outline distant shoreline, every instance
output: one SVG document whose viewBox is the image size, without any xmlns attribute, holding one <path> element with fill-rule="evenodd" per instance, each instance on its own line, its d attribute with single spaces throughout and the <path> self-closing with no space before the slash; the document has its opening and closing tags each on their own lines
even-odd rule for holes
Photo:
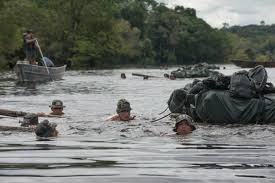
<svg viewBox="0 0 275 183">
<path fill-rule="evenodd" d="M 67 69 L 68 70 L 102 70 L 119 69 L 157 69 L 166 70 L 172 67 L 173 68 L 177 68 L 181 67 L 185 65 L 189 65 L 200 64 L 198 63 L 193 63 L 195 64 L 190 63 L 189 64 L 179 65 L 145 65 L 147 66 L 136 64 L 129 64 L 122 65 L 106 66 L 99 66 L 93 67 L 83 66 L 77 67 L 73 66 Z M 4 69 L 2 65 L 0 65 L 0 71 L 3 71 L 14 70 L 7 67 L 9 66 L 4 67 Z M 230 64 L 228 63 L 209 63 L 207 64 L 219 65 Z M 201 63 L 203 63 L 202 61 Z"/>
</svg>

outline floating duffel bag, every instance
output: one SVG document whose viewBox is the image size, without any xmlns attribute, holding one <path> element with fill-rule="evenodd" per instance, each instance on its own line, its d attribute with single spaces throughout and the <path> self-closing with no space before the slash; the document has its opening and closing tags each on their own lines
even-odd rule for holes
<svg viewBox="0 0 275 183">
<path fill-rule="evenodd" d="M 260 65 L 248 71 L 243 70 L 235 73 L 231 76 L 230 85 L 230 92 L 232 97 L 249 98 L 257 97 L 262 94 L 262 92 L 266 84 L 267 78 L 267 73 L 264 67 Z"/>
<path fill-rule="evenodd" d="M 178 90 L 174 90 L 170 96 L 168 102 L 167 101 L 169 110 L 173 113 L 183 113 L 185 111 L 184 107 L 185 109 L 184 103 L 186 98 L 187 92 L 186 90 L 182 89 L 176 89 Z"/>
</svg>

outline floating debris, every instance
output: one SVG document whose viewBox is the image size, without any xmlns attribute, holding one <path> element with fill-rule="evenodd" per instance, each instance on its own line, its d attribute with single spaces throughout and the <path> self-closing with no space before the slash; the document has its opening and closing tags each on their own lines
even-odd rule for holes
<svg viewBox="0 0 275 183">
<path fill-rule="evenodd" d="M 190 65 L 184 66 L 176 70 L 171 72 L 171 75 L 173 75 L 177 78 L 194 78 L 205 77 L 209 77 L 214 76 L 219 74 L 219 72 L 215 71 L 212 70 L 217 69 L 221 69 L 217 66 L 212 64 L 202 63 L 200 64 Z"/>
</svg>

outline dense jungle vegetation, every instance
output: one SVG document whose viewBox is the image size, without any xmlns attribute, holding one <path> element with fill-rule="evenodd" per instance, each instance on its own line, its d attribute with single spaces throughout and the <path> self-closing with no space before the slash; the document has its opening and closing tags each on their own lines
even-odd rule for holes
<svg viewBox="0 0 275 183">
<path fill-rule="evenodd" d="M 186 64 L 203 62 L 214 63 L 228 62 L 232 58 L 249 60 L 256 59 L 264 61 L 272 59 L 275 54 L 275 25 L 265 25 L 263 21 L 258 25 L 252 25 L 243 27 L 237 26 L 230 27 L 225 23 L 222 29 L 214 29 L 203 20 L 197 17 L 195 9 L 179 6 L 172 9 L 154 0 L 0 0 L 0 65 L 2 69 L 8 61 L 14 61 L 25 58 L 22 48 L 23 42 L 23 33 L 28 29 L 33 29 L 35 37 L 37 37 L 45 55 L 50 58 L 56 63 L 71 63 L 74 68 L 107 67 L 118 67 L 124 65 L 138 66 Z"/>
</svg>

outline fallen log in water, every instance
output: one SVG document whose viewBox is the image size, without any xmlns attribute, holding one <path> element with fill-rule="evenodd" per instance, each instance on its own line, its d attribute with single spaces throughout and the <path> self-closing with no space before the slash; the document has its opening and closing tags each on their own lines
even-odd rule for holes
<svg viewBox="0 0 275 183">
<path fill-rule="evenodd" d="M 1 116 L 17 117 L 23 117 L 27 114 L 28 114 L 27 112 L 17 111 L 8 110 L 4 109 L 0 109 L 0 116 L 3 115 Z M 63 116 L 57 115 L 48 114 L 42 113 L 37 113 L 38 117 L 46 117 L 59 118 L 63 118 Z"/>
<path fill-rule="evenodd" d="M 10 110 L 0 109 L 0 115 L 14 117 L 21 117 L 26 115 L 27 113 L 26 112 L 18 111 L 14 111 Z"/>
<path fill-rule="evenodd" d="M 145 77 L 149 78 L 150 77 L 158 78 L 160 77 L 148 75 L 136 73 L 132 73 L 133 76 Z"/>
<path fill-rule="evenodd" d="M 11 131 L 26 132 L 34 132 L 35 129 L 33 128 L 24 127 L 20 127 L 6 126 L 0 126 L 0 131 Z"/>
</svg>

